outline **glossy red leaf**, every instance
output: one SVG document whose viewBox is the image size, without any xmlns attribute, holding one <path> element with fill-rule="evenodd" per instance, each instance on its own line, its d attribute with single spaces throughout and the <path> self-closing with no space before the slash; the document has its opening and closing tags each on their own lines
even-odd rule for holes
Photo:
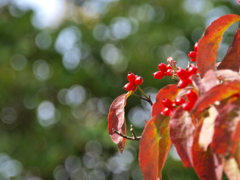
<svg viewBox="0 0 240 180">
<path fill-rule="evenodd" d="M 226 55 L 220 64 L 217 68 L 218 69 L 230 69 L 234 71 L 239 72 L 240 64 L 240 28 L 238 29 L 237 29 L 232 43 L 227 52 Z"/>
<path fill-rule="evenodd" d="M 152 109 L 152 117 L 161 113 L 165 107 L 164 106 L 162 103 L 162 100 L 165 98 L 167 98 L 171 100 L 175 100 L 174 99 L 179 91 L 179 90 L 175 84 L 170 84 L 172 85 L 168 85 L 163 88 L 157 93 L 156 98 L 156 102 L 153 104 Z"/>
<path fill-rule="evenodd" d="M 156 116 L 155 116 L 150 120 L 147 123 L 142 134 L 142 137 L 140 141 L 139 152 L 139 161 L 141 169 L 143 173 L 143 176 L 145 180 L 162 180 L 161 173 L 164 165 L 171 145 L 171 143 L 169 135 L 169 117 L 164 116 L 160 114 Z"/>
<path fill-rule="evenodd" d="M 211 69 L 214 70 L 217 57 L 217 53 L 219 45 L 222 39 L 222 37 L 227 28 L 234 23 L 240 20 L 240 16 L 233 14 L 230 14 L 222 16 L 214 21 L 209 25 L 205 31 L 203 36 L 198 42 L 197 62 L 198 70 L 201 76 L 203 77 L 206 72 Z"/>
<path fill-rule="evenodd" d="M 240 111 L 236 109 L 240 106 L 240 99 L 235 102 L 230 104 L 228 104 L 221 109 L 215 121 L 214 126 L 214 133 L 212 142 L 210 145 L 211 148 L 216 154 L 225 155 L 229 154 L 231 150 L 233 145 L 239 141 L 233 142 L 235 141 L 234 136 L 237 132 L 237 127 L 240 121 Z"/>
<path fill-rule="evenodd" d="M 198 112 L 202 111 L 211 105 L 215 103 L 214 102 L 223 100 L 235 94 L 240 92 L 240 83 L 239 81 L 235 81 L 233 82 L 225 82 L 214 87 L 206 93 L 199 97 L 195 104 L 194 110 L 192 111 L 198 111 Z"/>
<path fill-rule="evenodd" d="M 201 180 L 220 180 L 222 176 L 223 168 L 223 164 L 221 158 L 217 155 L 212 152 L 210 148 L 209 148 L 206 150 L 203 149 L 199 144 L 199 137 L 202 126 L 202 124 L 201 122 L 196 130 L 194 137 L 194 140 L 192 148 L 193 166 L 194 169 L 198 176 Z"/>
<path fill-rule="evenodd" d="M 224 162 L 224 171 L 229 180 L 239 180 L 240 178 L 240 170 L 238 166 L 237 162 L 235 158 L 231 156 L 232 157 L 227 158 Z"/>
<path fill-rule="evenodd" d="M 191 150 L 193 139 L 193 135 L 195 127 L 194 126 L 192 122 L 192 120 L 188 112 L 184 111 L 181 107 L 177 109 L 173 115 L 173 116 L 170 121 L 170 134 L 171 140 L 175 147 L 177 151 L 177 152 L 181 159 L 185 167 L 192 167 L 192 155 Z"/>
<path fill-rule="evenodd" d="M 125 113 L 124 108 L 126 104 L 126 101 L 130 94 L 131 93 L 127 93 L 119 96 L 113 101 L 110 107 L 108 117 L 108 133 L 110 134 L 112 141 L 118 145 L 118 150 L 122 153 L 123 150 L 125 146 L 126 139 L 113 132 L 113 129 L 118 132 L 121 133 L 126 134 L 126 130 Z"/>
</svg>

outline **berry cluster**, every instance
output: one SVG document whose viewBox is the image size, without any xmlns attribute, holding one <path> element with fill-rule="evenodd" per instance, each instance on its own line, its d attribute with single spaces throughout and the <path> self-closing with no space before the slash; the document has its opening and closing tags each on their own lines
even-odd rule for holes
<svg viewBox="0 0 240 180">
<path fill-rule="evenodd" d="M 159 63 L 158 66 L 159 71 L 155 71 L 157 72 L 153 73 L 153 77 L 156 79 L 161 79 L 165 77 L 166 76 L 172 76 L 173 74 L 173 70 L 171 66 L 169 64 L 167 65 L 163 63 Z"/>
<path fill-rule="evenodd" d="M 137 86 L 142 84 L 143 82 L 143 78 L 140 76 L 138 76 L 133 73 L 129 72 L 127 76 L 127 78 L 129 82 L 125 84 L 123 88 L 127 91 L 135 91 L 137 90 Z"/>
<path fill-rule="evenodd" d="M 192 84 L 192 82 L 190 78 L 193 75 L 197 74 L 198 68 L 193 65 L 192 65 L 186 70 L 182 68 L 178 68 L 176 72 L 176 74 L 179 78 L 180 79 L 177 85 L 178 88 L 184 88 L 188 86 L 190 84 Z"/>
<path fill-rule="evenodd" d="M 198 95 L 192 90 L 188 90 L 186 94 L 185 95 L 188 100 L 187 102 L 183 97 L 179 97 L 177 98 L 173 101 L 167 98 L 164 98 L 162 101 L 162 103 L 164 106 L 165 107 L 161 113 L 163 115 L 167 116 L 171 116 L 175 108 L 179 106 L 182 106 L 183 110 L 187 111 L 191 111 L 198 97 Z"/>
<path fill-rule="evenodd" d="M 180 98 L 177 98 L 173 101 L 169 100 L 171 99 L 165 98 L 162 100 L 162 104 L 163 104 L 165 108 L 164 109 L 161 113 L 163 115 L 167 116 L 171 116 L 173 112 L 174 108 L 176 108 L 178 106 L 183 105 L 181 104 L 185 103 L 185 99 L 182 97 L 178 97 Z"/>
<path fill-rule="evenodd" d="M 198 44 L 199 43 L 195 43 L 194 47 L 194 51 L 190 51 L 188 54 L 188 56 L 192 62 L 195 62 L 196 60 L 197 55 L 197 51 L 198 47 L 197 48 Z"/>
</svg>

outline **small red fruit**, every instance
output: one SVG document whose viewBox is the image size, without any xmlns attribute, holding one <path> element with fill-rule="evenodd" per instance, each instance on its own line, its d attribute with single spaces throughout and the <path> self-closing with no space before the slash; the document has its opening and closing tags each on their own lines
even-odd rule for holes
<svg viewBox="0 0 240 180">
<path fill-rule="evenodd" d="M 168 68 L 167 69 L 167 65 L 163 63 L 159 63 L 158 65 L 158 69 L 161 71 L 166 72 Z"/>
<path fill-rule="evenodd" d="M 172 109 L 171 108 L 167 108 L 167 107 L 160 113 L 165 116 L 169 116 L 171 113 Z"/>
<path fill-rule="evenodd" d="M 163 98 L 162 103 L 165 107 L 171 108 L 173 103 L 172 102 L 171 100 L 167 98 Z"/>
<path fill-rule="evenodd" d="M 195 43 L 194 47 L 194 51 L 197 52 L 198 48 L 198 43 L 199 42 Z"/>
<path fill-rule="evenodd" d="M 127 76 L 128 81 L 134 83 L 136 78 L 136 77 L 133 73 L 129 72 Z"/>
<path fill-rule="evenodd" d="M 192 74 L 197 74 L 198 69 L 196 68 L 198 67 L 192 66 L 190 68 L 189 66 L 188 72 L 189 76 L 194 75 Z"/>
<path fill-rule="evenodd" d="M 177 87 L 182 89 L 183 88 L 187 87 L 189 83 L 189 80 L 187 79 L 185 80 L 180 80 L 177 85 Z"/>
<path fill-rule="evenodd" d="M 173 70 L 172 69 L 168 69 L 165 73 L 166 76 L 172 76 L 173 74 Z"/>
<path fill-rule="evenodd" d="M 176 73 L 181 80 L 184 80 L 188 78 L 189 76 L 188 77 L 188 73 L 185 69 L 179 68 L 178 69 L 176 72 Z"/>
<path fill-rule="evenodd" d="M 164 72 L 160 71 L 156 71 L 158 72 L 153 73 L 153 77 L 156 79 L 160 79 L 164 78 L 165 75 Z"/>
<path fill-rule="evenodd" d="M 183 104 L 184 102 L 185 104 L 185 99 L 181 97 L 180 97 L 176 99 L 175 99 L 173 103 L 178 106 Z"/>
<path fill-rule="evenodd" d="M 135 86 L 134 83 L 130 82 L 126 84 L 125 84 L 123 88 L 127 91 L 134 90 Z"/>
<path fill-rule="evenodd" d="M 139 76 L 137 76 L 135 80 L 135 85 L 141 85 L 143 82 L 143 78 Z"/>
<path fill-rule="evenodd" d="M 196 62 L 196 58 L 190 58 L 190 61 L 195 62 Z"/>
<path fill-rule="evenodd" d="M 199 95 L 195 94 L 197 93 L 192 90 L 188 90 L 186 94 L 186 98 L 187 97 L 189 101 L 194 102 L 197 100 L 198 96 Z"/>
<path fill-rule="evenodd" d="M 191 111 L 194 105 L 194 102 L 190 101 L 191 102 L 186 102 L 183 104 L 182 105 L 183 110 L 187 111 Z"/>
<path fill-rule="evenodd" d="M 197 54 L 198 53 L 194 51 L 190 51 L 188 54 L 189 59 L 190 58 L 192 58 L 196 59 Z"/>
</svg>

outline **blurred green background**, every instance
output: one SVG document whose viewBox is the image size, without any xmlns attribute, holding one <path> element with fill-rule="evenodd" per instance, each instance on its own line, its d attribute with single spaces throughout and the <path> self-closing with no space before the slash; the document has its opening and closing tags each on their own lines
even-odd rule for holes
<svg viewBox="0 0 240 180">
<path fill-rule="evenodd" d="M 171 56 L 177 61 L 179 66 L 184 67 L 188 64 L 187 52 L 191 50 L 194 44 L 201 36 L 206 26 L 219 16 L 231 13 L 239 14 L 239 7 L 236 0 L 153 0 L 147 1 L 139 0 L 8 0 L 0 0 L 0 165 L 0 180 L 131 180 L 143 180 L 137 159 L 139 142 L 128 141 L 124 154 L 118 154 L 116 146 L 111 140 L 107 132 L 107 116 L 109 107 L 114 98 L 126 92 L 121 88 L 127 82 L 126 75 L 130 71 L 143 77 L 145 81 L 141 87 L 153 98 L 159 89 L 169 83 L 173 83 L 170 78 L 158 80 L 153 79 L 151 73 L 157 71 L 157 63 L 162 62 L 166 63 L 166 59 Z M 133 124 L 138 135 L 140 135 L 145 121 L 150 118 L 151 108 L 148 104 L 135 97 L 129 97 L 126 109 L 126 117 L 129 124 Z M 198 179 L 193 170 L 184 168 L 174 149 L 172 149 L 163 172 L 163 180 L 187 180 Z M 219 51 L 219 58 L 223 57 L 232 38 L 237 25 L 233 25 L 225 35 Z"/>
</svg>

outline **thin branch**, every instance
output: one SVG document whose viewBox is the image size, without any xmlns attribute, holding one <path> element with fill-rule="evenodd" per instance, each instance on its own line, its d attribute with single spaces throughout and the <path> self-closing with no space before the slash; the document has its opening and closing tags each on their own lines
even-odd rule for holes
<svg viewBox="0 0 240 180">
<path fill-rule="evenodd" d="M 133 135 L 133 137 L 130 137 L 125 135 L 121 133 L 116 131 L 113 127 L 112 130 L 113 132 L 126 139 L 128 139 L 128 140 L 140 140 L 141 139 L 141 136 L 137 136 L 136 135 L 135 136 Z M 130 131 L 132 131 L 130 130 Z M 135 132 L 134 133 L 135 134 Z M 132 134 L 133 134 L 133 133 Z"/>
<path fill-rule="evenodd" d="M 153 104 L 150 98 L 150 95 L 148 98 L 144 98 L 136 94 L 132 94 L 135 96 L 141 99 L 147 101 L 152 107 Z"/>
</svg>

